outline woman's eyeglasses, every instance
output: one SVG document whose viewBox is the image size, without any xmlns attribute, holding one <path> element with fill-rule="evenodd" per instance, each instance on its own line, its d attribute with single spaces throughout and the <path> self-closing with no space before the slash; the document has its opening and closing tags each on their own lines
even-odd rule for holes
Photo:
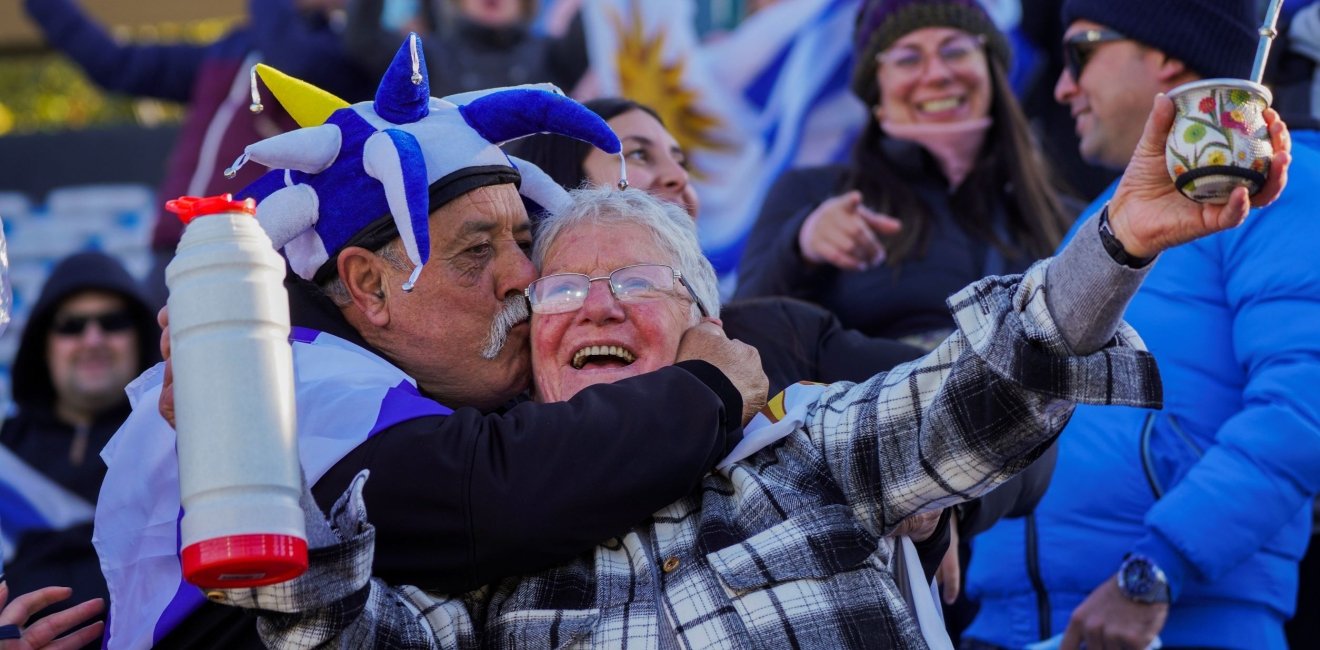
<svg viewBox="0 0 1320 650">
<path fill-rule="evenodd" d="M 590 283 L 599 280 L 607 280 L 614 297 L 621 302 L 640 302 L 673 297 L 676 282 L 684 287 L 704 318 L 709 316 L 707 309 L 678 270 L 666 265 L 654 264 L 637 264 L 616 269 L 607 276 L 593 277 L 576 273 L 564 273 L 549 275 L 534 281 L 524 290 L 532 311 L 539 314 L 555 314 L 572 312 L 582 307 L 589 293 Z"/>
<path fill-rule="evenodd" d="M 1083 70 L 1100 44 L 1129 39 L 1125 35 L 1112 30 L 1100 28 L 1079 31 L 1064 39 L 1064 55 L 1066 68 L 1074 82 L 1078 80 Z"/>
<path fill-rule="evenodd" d="M 116 311 L 101 314 L 68 316 L 57 320 L 52 324 L 50 332 L 63 336 L 81 336 L 89 324 L 95 322 L 102 332 L 110 333 L 125 331 L 133 327 L 133 317 L 126 311 Z"/>
<path fill-rule="evenodd" d="M 908 78 L 919 76 L 926 70 L 931 57 L 920 48 L 913 46 L 897 46 L 876 55 L 876 61 L 882 66 L 890 69 L 901 77 Z M 985 42 L 985 37 L 980 35 L 965 35 L 951 38 L 940 44 L 933 55 L 947 67 L 953 69 L 962 68 L 971 62 L 977 52 L 981 50 Z"/>
</svg>

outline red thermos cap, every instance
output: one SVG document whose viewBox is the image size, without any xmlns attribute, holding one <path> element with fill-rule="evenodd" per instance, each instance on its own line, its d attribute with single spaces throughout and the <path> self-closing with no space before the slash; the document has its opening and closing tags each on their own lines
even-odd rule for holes
<svg viewBox="0 0 1320 650">
<path fill-rule="evenodd" d="M 219 195 L 208 197 L 185 196 L 167 201 L 165 205 L 167 210 L 176 214 L 185 225 L 191 222 L 195 217 L 224 213 L 242 212 L 251 215 L 255 215 L 256 203 L 254 199 L 250 198 L 239 200 L 235 200 L 230 192 Z"/>
</svg>

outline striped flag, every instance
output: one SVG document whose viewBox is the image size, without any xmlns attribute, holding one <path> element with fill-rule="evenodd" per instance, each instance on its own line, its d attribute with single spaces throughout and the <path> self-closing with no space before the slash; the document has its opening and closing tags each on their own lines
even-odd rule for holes
<svg viewBox="0 0 1320 650">
<path fill-rule="evenodd" d="M 0 446 L 0 560 L 8 561 L 14 556 L 19 538 L 29 531 L 60 530 L 92 521 L 93 505 L 50 479 L 26 463 L 5 447 Z"/>
<path fill-rule="evenodd" d="M 842 160 L 864 121 L 865 108 L 846 88 L 851 69 L 852 24 L 859 0 L 784 0 L 749 17 L 736 30 L 707 45 L 696 39 L 692 1 L 646 2 L 639 0 L 585 0 L 583 10 L 590 57 L 601 95 L 621 95 L 653 107 L 689 154 L 703 207 L 698 227 L 704 249 L 730 289 L 733 273 L 766 191 L 782 171 L 796 167 Z"/>
</svg>

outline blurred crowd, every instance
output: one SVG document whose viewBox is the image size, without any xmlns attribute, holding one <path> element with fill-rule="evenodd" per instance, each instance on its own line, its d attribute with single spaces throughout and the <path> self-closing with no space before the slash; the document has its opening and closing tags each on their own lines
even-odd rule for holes
<svg viewBox="0 0 1320 650">
<path fill-rule="evenodd" d="M 723 205 L 694 163 L 705 143 L 647 97 L 600 96 L 628 64 L 592 34 L 652 0 L 250 0 L 246 21 L 205 46 L 123 43 L 78 0 L 23 0 L 43 39 L 107 91 L 179 102 L 186 111 L 159 187 L 65 188 L 38 206 L 20 193 L 0 193 L 14 321 L 0 342 L 10 399 L 0 435 L 0 647 L 496 646 L 1076 648 L 1320 648 L 1320 258 L 1310 250 L 1320 235 L 1309 196 L 1320 184 L 1320 2 L 1283 0 L 1262 84 L 1272 96 L 1257 135 L 1274 146 L 1274 167 L 1236 166 L 1265 200 L 1233 195 L 1224 208 L 1202 208 L 1176 191 L 1164 166 L 1164 138 L 1234 155 L 1248 100 L 1228 93 L 1193 107 L 1201 130 L 1175 130 L 1170 90 L 1204 79 L 1249 79 L 1269 1 L 1259 0 L 784 0 L 744 3 L 742 23 L 707 40 L 727 43 L 789 11 L 847 11 L 849 60 L 832 79 L 857 121 L 832 128 L 846 147 L 768 178 L 728 269 L 707 262 L 704 238 Z M 304 341 L 308 361 L 329 338 L 363 356 L 341 370 L 410 388 L 417 400 L 372 405 L 358 442 L 305 476 L 312 572 L 296 587 L 206 593 L 134 565 L 107 548 L 144 530 L 151 507 L 182 517 L 178 501 L 124 506 L 178 469 L 101 453 L 135 414 L 172 415 L 148 388 L 168 343 L 165 272 L 184 229 L 166 199 L 233 193 L 257 199 L 263 228 L 299 210 L 282 191 L 312 187 L 311 220 L 283 239 L 294 326 L 332 335 Z M 343 171 L 353 137 L 334 140 L 340 158 L 306 163 L 311 136 L 289 149 L 248 147 L 318 127 L 356 109 L 371 126 L 454 119 L 461 137 L 411 130 L 427 213 L 409 217 L 381 172 Z M 389 80 L 399 71 L 462 110 L 400 117 Z M 797 431 L 739 455 L 763 396 Z M 298 405 L 356 421 L 359 404 L 300 389 Z M 253 69 L 258 62 L 319 89 L 324 111 Z M 552 83 L 559 94 L 484 102 L 477 90 Z M 1192 229 L 1144 227 L 1132 214 L 1201 222 Z M 567 344 L 581 328 L 630 332 Z M 1251 201 L 1246 223 L 1214 221 Z M 663 329 L 693 319 L 721 333 Z M 830 384 L 804 399 L 801 381 Z"/>
</svg>

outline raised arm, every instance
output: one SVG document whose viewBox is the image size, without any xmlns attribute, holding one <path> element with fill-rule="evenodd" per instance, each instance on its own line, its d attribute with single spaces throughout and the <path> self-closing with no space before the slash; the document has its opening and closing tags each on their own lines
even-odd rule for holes
<svg viewBox="0 0 1320 650">
<path fill-rule="evenodd" d="M 77 3 L 71 0 L 25 0 L 24 5 L 28 15 L 38 26 L 49 45 L 71 58 L 97 84 L 107 90 L 180 102 L 188 102 L 199 68 L 214 48 L 225 48 L 231 40 L 240 37 L 233 33 L 223 38 L 221 43 L 210 46 L 184 45 L 127 45 L 114 40 L 104 28 L 89 17 Z M 243 51 L 238 51 L 231 56 L 241 58 Z"/>
</svg>

